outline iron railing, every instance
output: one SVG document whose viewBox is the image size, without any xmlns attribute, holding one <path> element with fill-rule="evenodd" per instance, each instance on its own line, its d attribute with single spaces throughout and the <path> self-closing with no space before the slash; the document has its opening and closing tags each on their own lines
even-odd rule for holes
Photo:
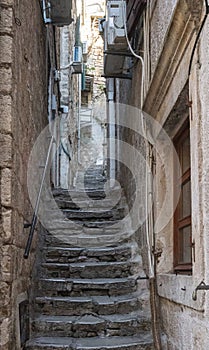
<svg viewBox="0 0 209 350">
<path fill-rule="evenodd" d="M 37 222 L 38 217 L 38 213 L 40 204 L 41 196 L 45 179 L 47 170 L 48 168 L 50 158 L 52 147 L 53 144 L 55 140 L 53 135 L 52 134 L 48 150 L 46 160 L 40 186 L 35 206 L 31 224 L 26 224 L 25 223 L 24 228 L 30 227 L 30 230 L 26 246 L 24 254 L 24 258 L 27 259 L 29 256 L 33 239 L 34 234 Z"/>
</svg>

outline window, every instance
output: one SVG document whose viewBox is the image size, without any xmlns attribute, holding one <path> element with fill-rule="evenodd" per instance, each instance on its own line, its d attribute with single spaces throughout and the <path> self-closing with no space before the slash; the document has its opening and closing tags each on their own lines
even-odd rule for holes
<svg viewBox="0 0 209 350">
<path fill-rule="evenodd" d="M 191 218 L 191 188 L 190 165 L 190 142 L 189 123 L 188 120 L 184 126 L 175 138 L 174 143 L 179 159 L 181 167 L 181 174 L 178 174 L 174 167 L 174 196 L 177 189 L 180 190 L 180 197 L 174 216 L 174 271 L 177 273 L 191 273 L 192 269 L 192 241 Z"/>
</svg>

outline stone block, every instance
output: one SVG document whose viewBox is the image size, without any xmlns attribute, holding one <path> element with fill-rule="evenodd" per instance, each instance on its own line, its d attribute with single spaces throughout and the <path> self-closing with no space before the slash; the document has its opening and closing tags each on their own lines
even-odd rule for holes
<svg viewBox="0 0 209 350">
<path fill-rule="evenodd" d="M 1 115 L 0 122 L 0 130 L 3 132 L 7 133 L 11 133 L 12 131 L 12 100 L 11 96 L 7 95 L 5 96 L 0 96 L 0 111 Z"/>
<path fill-rule="evenodd" d="M 3 233 L 3 237 L 2 235 L 3 242 L 7 243 L 11 242 L 12 234 L 11 222 L 12 220 L 12 210 L 7 210 L 3 209 L 2 212 L 2 219 Z"/>
<path fill-rule="evenodd" d="M 14 1 L 15 0 L 0 0 L 0 6 L 1 6 L 4 7 L 2 6 L 8 7 L 13 5 Z"/>
<path fill-rule="evenodd" d="M 0 134 L 0 150 L 1 148 L 0 157 L 0 167 L 4 167 L 11 166 L 12 158 L 12 140 L 11 136 L 7 135 Z"/>
<path fill-rule="evenodd" d="M 1 276 L 1 280 L 4 282 L 8 282 L 12 281 L 13 278 L 12 273 L 12 268 L 15 256 L 14 255 L 14 248 L 13 250 L 12 246 L 6 245 L 4 246 L 2 246 L 1 251 L 2 255 L 0 264 Z"/>
<path fill-rule="evenodd" d="M 4 318 L 0 323 L 0 332 L 1 336 L 0 339 L 0 349 L 5 350 L 9 349 L 8 347 L 7 349 L 7 344 L 9 344 L 10 340 L 10 334 L 11 320 L 8 318 Z"/>
<path fill-rule="evenodd" d="M 5 64 L 11 64 L 12 62 L 13 40 L 9 35 L 2 35 L 4 36 L 0 36 L 0 45 L 1 49 L 0 54 L 0 64 L 4 63 Z"/>
<path fill-rule="evenodd" d="M 11 181 L 12 179 L 11 170 L 7 168 L 6 168 L 2 170 L 1 177 L 1 204 L 6 207 L 11 207 L 11 199 L 12 195 L 11 188 Z"/>
<path fill-rule="evenodd" d="M 11 92 L 12 86 L 12 71 L 10 67 L 7 68 L 3 67 L 1 68 L 0 69 L 0 74 L 1 78 L 0 83 L 0 92 L 3 91 L 9 94 Z"/>
<path fill-rule="evenodd" d="M 5 33 L 10 34 L 12 33 L 13 15 L 12 8 L 2 8 L 1 11 L 0 29 L 0 33 Z M 0 4 L 1 6 L 1 1 Z"/>
<path fill-rule="evenodd" d="M 11 293 L 11 289 L 9 284 L 5 282 L 0 282 L 0 315 L 2 310 L 2 309 L 9 305 L 10 305 Z M 1 316 L 3 316 L 2 314 Z"/>
</svg>

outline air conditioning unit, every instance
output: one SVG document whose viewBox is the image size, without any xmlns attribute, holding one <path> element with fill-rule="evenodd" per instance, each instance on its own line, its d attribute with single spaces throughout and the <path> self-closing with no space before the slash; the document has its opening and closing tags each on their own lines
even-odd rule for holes
<svg viewBox="0 0 209 350">
<path fill-rule="evenodd" d="M 71 65 L 71 66 L 73 69 L 73 74 L 81 74 L 83 73 L 83 69 L 82 54 L 82 47 L 80 46 L 75 46 L 74 48 L 73 57 L 73 61 Z"/>
<path fill-rule="evenodd" d="M 122 0 L 111 0 L 107 2 L 107 22 L 105 27 L 106 33 L 107 46 L 118 45 L 120 46 L 126 44 L 126 40 L 125 33 L 124 23 L 126 20 L 126 2 Z"/>
<path fill-rule="evenodd" d="M 45 23 L 51 23 L 54 25 L 59 26 L 70 25 L 73 21 L 72 14 L 71 16 L 72 4 L 72 0 L 42 0 L 43 7 L 43 11 Z"/>
<path fill-rule="evenodd" d="M 103 22 L 104 36 L 104 47 L 105 51 L 104 60 L 104 74 L 107 76 L 118 75 L 123 73 L 123 68 L 125 59 L 125 55 L 119 54 L 122 52 L 127 52 L 128 45 L 127 43 L 125 31 L 126 11 L 126 2 L 121 0 L 109 0 L 107 3 L 107 21 Z"/>
</svg>

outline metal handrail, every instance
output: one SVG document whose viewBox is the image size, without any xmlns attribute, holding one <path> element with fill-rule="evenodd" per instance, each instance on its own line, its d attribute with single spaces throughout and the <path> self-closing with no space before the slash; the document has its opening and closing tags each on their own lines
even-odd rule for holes
<svg viewBox="0 0 209 350">
<path fill-rule="evenodd" d="M 29 256 L 30 251 L 32 242 L 33 240 L 34 232 L 36 227 L 38 216 L 37 218 L 40 202 L 41 196 L 45 179 L 48 166 L 51 152 L 52 146 L 54 142 L 54 136 L 51 136 L 50 144 L 49 144 L 46 161 L 45 164 L 41 182 L 37 198 L 34 211 L 32 220 L 31 224 L 27 224 L 23 226 L 26 228 L 26 227 L 30 227 L 30 230 L 26 246 L 24 254 L 24 258 L 27 259 Z"/>
</svg>

